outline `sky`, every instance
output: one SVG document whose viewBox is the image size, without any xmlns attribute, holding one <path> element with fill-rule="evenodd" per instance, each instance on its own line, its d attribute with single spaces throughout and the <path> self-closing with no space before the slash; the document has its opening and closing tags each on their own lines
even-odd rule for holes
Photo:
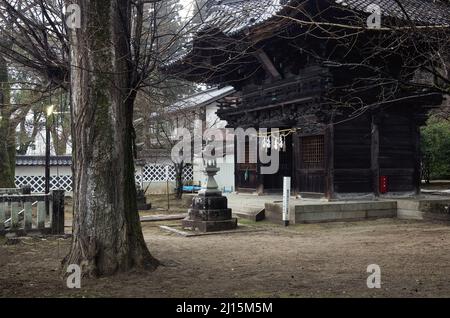
<svg viewBox="0 0 450 318">
<path fill-rule="evenodd" d="M 179 2 L 183 7 L 183 8 L 180 14 L 183 18 L 186 18 L 187 16 L 192 14 L 192 10 L 194 2 L 194 0 L 179 0 Z"/>
</svg>

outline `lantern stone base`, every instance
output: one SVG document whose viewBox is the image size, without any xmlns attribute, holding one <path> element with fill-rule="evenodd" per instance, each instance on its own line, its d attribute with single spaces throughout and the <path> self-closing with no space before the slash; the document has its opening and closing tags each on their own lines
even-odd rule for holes
<svg viewBox="0 0 450 318">
<path fill-rule="evenodd" d="M 237 218 L 232 218 L 232 219 L 220 221 L 198 221 L 190 220 L 186 219 L 182 221 L 183 228 L 188 228 L 192 230 L 197 230 L 200 232 L 208 232 L 221 231 L 232 230 L 237 228 Z"/>
<path fill-rule="evenodd" d="M 222 196 L 220 192 L 205 192 L 200 194 L 192 199 L 192 208 L 188 210 L 188 215 L 182 222 L 182 228 L 189 228 L 192 230 L 197 230 L 201 232 L 209 232 L 237 229 L 237 219 L 232 217 L 232 210 L 227 207 L 227 197 Z"/>
</svg>

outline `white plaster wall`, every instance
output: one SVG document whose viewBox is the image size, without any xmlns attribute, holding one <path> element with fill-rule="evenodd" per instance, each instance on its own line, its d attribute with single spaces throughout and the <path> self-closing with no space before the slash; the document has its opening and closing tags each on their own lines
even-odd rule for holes
<svg viewBox="0 0 450 318">
<path fill-rule="evenodd" d="M 234 191 L 234 145 L 233 147 L 234 140 L 234 135 L 228 135 L 223 137 L 232 141 L 228 143 L 232 146 L 225 149 L 224 148 L 225 156 L 217 159 L 217 165 L 220 169 L 215 178 L 220 190 Z M 207 123 L 205 128 L 216 128 L 221 129 L 225 128 L 227 122 L 219 119 L 216 113 L 218 108 L 217 103 L 212 103 L 206 107 L 206 121 Z M 201 158 L 195 158 L 193 167 L 194 175 L 193 180 L 196 185 L 200 184 L 204 187 L 206 184 L 206 177 L 202 171 L 203 167 L 203 162 Z"/>
<path fill-rule="evenodd" d="M 220 169 L 215 178 L 220 190 L 224 191 L 223 187 L 227 191 L 234 191 L 234 155 L 228 155 L 223 159 L 219 158 L 217 161 L 217 165 Z M 206 182 L 207 178 L 202 171 L 203 167 L 202 159 L 196 158 L 194 161 L 194 165 L 193 169 L 194 175 L 193 179 L 195 185 L 199 185 L 206 186 Z"/>
<path fill-rule="evenodd" d="M 16 176 L 45 176 L 45 166 L 16 166 L 15 173 Z M 70 166 L 62 166 L 58 167 L 52 166 L 50 169 L 50 174 L 51 176 L 64 175 L 72 175 L 72 171 Z"/>
</svg>

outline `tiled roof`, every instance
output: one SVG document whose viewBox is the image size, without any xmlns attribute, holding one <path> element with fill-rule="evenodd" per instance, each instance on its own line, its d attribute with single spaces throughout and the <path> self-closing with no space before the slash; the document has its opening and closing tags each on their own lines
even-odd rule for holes
<svg viewBox="0 0 450 318">
<path fill-rule="evenodd" d="M 450 26 L 450 1 L 446 0 L 334 0 L 334 2 L 340 6 L 361 12 L 366 12 L 368 6 L 375 4 L 380 7 L 382 16 L 397 18 L 404 20 L 408 18 L 417 23 L 417 24 L 430 25 L 443 25 Z M 399 2 L 403 6 L 403 10 L 399 4 Z"/>
<path fill-rule="evenodd" d="M 224 97 L 229 95 L 235 91 L 233 87 L 229 86 L 225 86 L 227 87 L 219 88 L 215 87 L 198 93 L 187 97 L 175 103 L 169 107 L 169 111 L 175 111 L 187 109 L 194 107 L 201 107 L 206 106 Z"/>
<path fill-rule="evenodd" d="M 45 156 L 16 156 L 16 166 L 44 166 L 46 160 Z M 70 156 L 51 156 L 50 159 L 50 166 L 71 166 L 72 162 L 72 157 Z"/>
<path fill-rule="evenodd" d="M 282 11 L 284 9 L 288 10 L 294 7 L 296 3 L 300 3 L 307 0 L 211 0 L 205 21 L 202 23 L 198 31 L 209 29 L 215 29 L 229 36 L 237 34 L 243 31 L 262 24 L 277 16 L 283 16 Z M 439 26 L 450 26 L 450 0 L 321 0 L 328 2 L 331 6 L 345 10 L 351 10 L 361 13 L 367 14 L 368 5 L 377 5 L 380 7 L 382 16 L 407 20 L 405 13 L 406 12 L 409 18 L 418 25 Z M 192 51 L 192 41 L 178 53 L 176 57 L 166 64 L 166 67 L 171 65 L 185 58 Z M 398 4 L 400 2 L 403 8 Z"/>
<path fill-rule="evenodd" d="M 216 27 L 226 34 L 231 35 L 260 24 L 268 20 L 285 8 L 290 6 L 294 7 L 295 2 L 300 3 L 303 1 L 285 0 L 217 0 L 210 8 L 209 14 L 204 23 L 204 27 Z M 446 0 L 326 0 L 332 5 L 342 8 L 346 8 L 360 12 L 367 12 L 367 8 L 372 5 L 377 5 L 380 7 L 382 16 L 389 17 L 398 18 L 403 20 L 410 19 L 418 24 L 431 25 L 450 25 L 450 1 Z M 399 3 L 404 7 L 402 8 Z"/>
<path fill-rule="evenodd" d="M 235 0 L 233 1 L 216 1 L 217 3 L 211 7 L 208 16 L 205 21 L 204 27 L 216 27 L 226 34 L 230 35 L 238 33 L 244 29 L 253 27 L 262 23 L 273 17 L 277 13 L 285 7 L 282 3 L 288 1 L 276 0 Z"/>
</svg>

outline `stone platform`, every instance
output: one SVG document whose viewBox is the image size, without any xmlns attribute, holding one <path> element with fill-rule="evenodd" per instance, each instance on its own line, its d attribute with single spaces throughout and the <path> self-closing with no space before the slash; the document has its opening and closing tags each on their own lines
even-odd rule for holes
<svg viewBox="0 0 450 318">
<path fill-rule="evenodd" d="M 435 196 L 427 196 L 422 198 L 412 199 L 397 200 L 397 217 L 401 219 L 429 220 L 434 221 L 443 221 L 450 222 L 450 197 Z"/>
<path fill-rule="evenodd" d="M 192 230 L 197 230 L 201 232 L 225 231 L 237 228 L 237 219 L 235 218 L 219 221 L 206 221 L 184 220 L 182 222 L 182 228 L 188 228 Z"/>
<path fill-rule="evenodd" d="M 397 211 L 397 205 L 396 201 L 361 201 L 347 202 L 322 202 L 318 204 L 300 204 L 291 203 L 290 208 L 290 223 L 314 223 L 338 221 L 349 221 L 380 218 L 389 218 L 396 217 Z M 282 224 L 282 203 L 265 203 L 265 210 L 266 218 L 271 221 L 277 223 Z"/>
</svg>

